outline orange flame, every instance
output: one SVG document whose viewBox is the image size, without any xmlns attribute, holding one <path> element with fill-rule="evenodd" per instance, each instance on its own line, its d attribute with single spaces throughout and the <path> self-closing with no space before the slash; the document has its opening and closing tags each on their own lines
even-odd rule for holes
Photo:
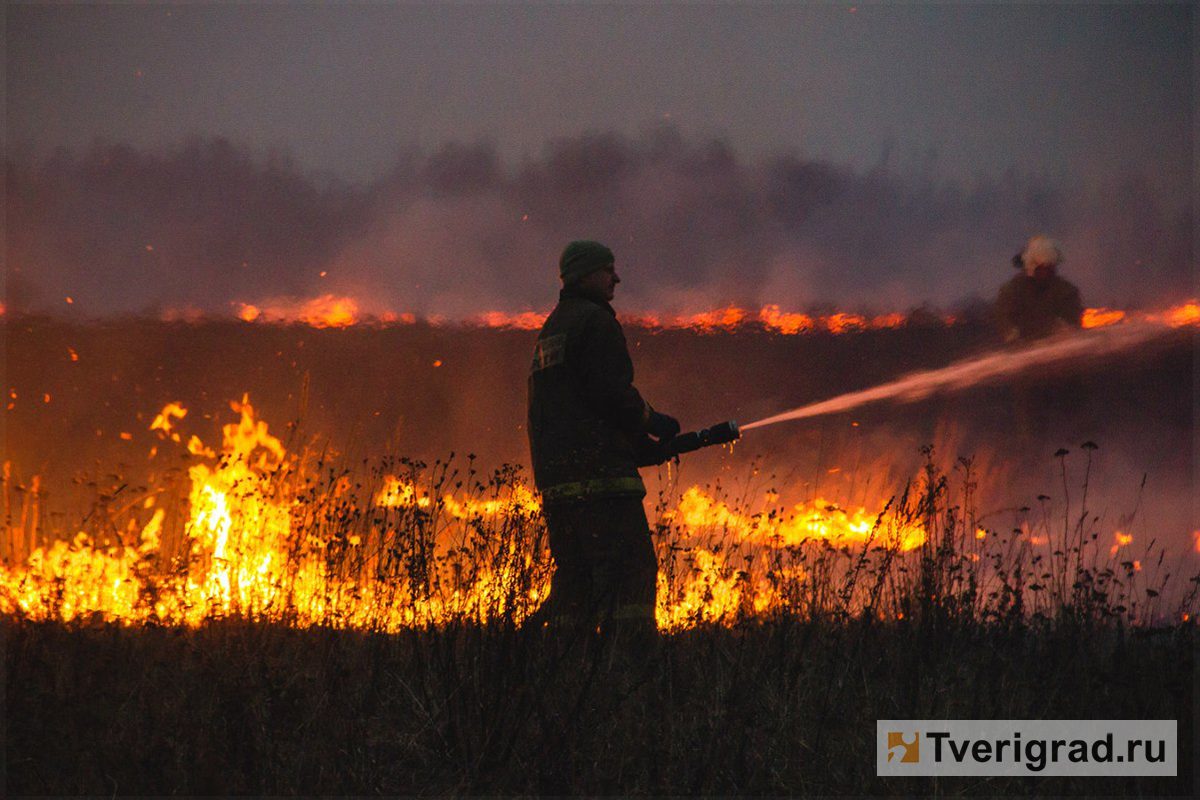
<svg viewBox="0 0 1200 800">
<path fill-rule="evenodd" d="M 1110 556 L 1115 556 L 1120 548 L 1124 547 L 1132 543 L 1134 536 L 1117 531 L 1114 534 L 1114 543 L 1110 550 Z"/>
<path fill-rule="evenodd" d="M 210 618 L 236 613 L 286 621 L 296 625 L 332 624 L 386 630 L 441 622 L 466 612 L 482 619 L 514 602 L 515 573 L 546 557 L 535 552 L 506 552 L 499 567 L 483 566 L 467 577 L 451 556 L 468 545 L 482 521 L 534 525 L 541 510 L 540 500 L 526 485 L 514 480 L 487 498 L 448 492 L 436 496 L 407 477 L 388 475 L 368 500 L 379 511 L 353 531 L 330 530 L 328 515 L 311 510 L 295 477 L 304 471 L 245 398 L 229 405 L 239 419 L 223 426 L 220 454 L 192 435 L 185 448 L 201 461 L 188 468 L 188 508 L 183 527 L 184 553 L 172 559 L 162 545 L 166 509 L 155 507 L 155 491 L 141 505 L 150 516 L 116 543 L 102 544 L 83 531 L 35 549 L 22 564 L 0 566 L 0 612 L 67 621 L 93 615 L 127 624 L 161 623 L 195 626 Z M 923 530 L 890 523 L 864 508 L 845 509 L 819 498 L 779 513 L 749 515 L 697 487 L 690 487 L 662 518 L 688 549 L 690 568 L 682 574 L 661 572 L 657 619 L 663 629 L 730 620 L 742 613 L 760 613 L 786 605 L 779 578 L 804 582 L 807 576 L 801 563 L 786 562 L 770 577 L 749 567 L 755 552 L 776 552 L 783 558 L 812 543 L 861 548 L 869 544 L 908 552 L 926 541 Z M 445 592 L 420 594 L 373 576 L 392 551 L 384 542 L 422 527 L 415 514 L 423 514 L 435 536 L 429 562 Z M 149 428 L 183 446 L 178 424 L 189 412 L 179 403 L 167 404 Z M 549 590 L 545 571 L 518 595 L 534 606 Z M 349 502 L 351 482 L 345 477 L 330 488 L 330 501 Z M 358 570 L 337 567 L 333 552 L 349 553 Z"/>
<path fill-rule="evenodd" d="M 871 316 L 850 312 L 837 312 L 816 316 L 800 312 L 783 310 L 778 304 L 766 304 L 756 311 L 733 305 L 690 314 L 664 315 L 650 313 L 623 315 L 628 324 L 654 330 L 689 330 L 701 334 L 734 332 L 754 327 L 781 335 L 793 335 L 821 331 L 837 334 L 904 327 L 918 316 L 895 312 Z M 358 301 L 350 297 L 325 294 L 308 300 L 282 298 L 256 303 L 235 303 L 236 316 L 243 321 L 272 324 L 300 323 L 319 328 L 345 327 L 358 324 L 414 324 L 418 322 L 434 325 L 456 324 L 453 320 L 435 316 L 421 319 L 411 312 L 386 311 L 370 316 L 363 313 Z M 1193 300 L 1161 311 L 1136 312 L 1100 307 L 1084 309 L 1081 325 L 1084 329 L 1106 327 L 1134 319 L 1175 327 L 1200 325 L 1200 302 Z M 480 327 L 521 330 L 537 330 L 544 322 L 549 313 L 529 310 L 514 313 L 492 310 L 478 314 L 460 322 Z M 962 319 L 953 315 L 920 311 L 920 319 L 937 321 L 946 326 L 958 325 Z M 177 311 L 169 312 L 167 319 L 199 320 L 199 312 Z"/>
<path fill-rule="evenodd" d="M 497 311 L 490 311 L 478 316 L 473 322 L 483 327 L 498 328 L 506 328 L 524 330 L 537 330 L 541 328 L 549 314 L 539 312 L 527 311 L 512 315 Z"/>
<path fill-rule="evenodd" d="M 173 419 L 183 419 L 187 414 L 187 409 L 177 402 L 167 403 L 148 427 L 152 431 L 161 431 L 163 436 L 168 437 L 177 442 L 181 440 L 179 434 L 173 430 Z"/>
<path fill-rule="evenodd" d="M 815 317 L 799 312 L 785 311 L 775 304 L 767 304 L 757 311 L 731 305 L 707 311 L 680 315 L 634 314 L 624 316 L 630 324 L 650 329 L 689 330 L 700 333 L 733 332 L 754 325 L 771 332 L 790 335 L 821 330 L 836 333 L 902 327 L 910 318 L 903 313 L 891 313 L 868 317 L 858 314 L 841 312 Z M 369 318 L 360 313 L 358 303 L 353 298 L 324 295 L 307 301 L 280 299 L 258 303 L 236 303 L 237 315 L 242 321 L 274 324 L 301 323 L 319 327 L 339 327 L 368 322 L 388 324 L 414 324 L 419 321 L 415 314 L 388 311 Z M 544 324 L 549 312 L 527 311 L 512 313 L 493 310 L 484 312 L 467 319 L 464 324 L 490 328 L 524 330 L 537 330 Z M 434 325 L 454 324 L 451 320 L 438 317 L 428 317 L 421 321 Z M 953 325 L 958 321 L 953 316 L 942 315 L 942 324 Z M 172 312 L 171 319 L 185 318 L 178 312 Z"/>
<path fill-rule="evenodd" d="M 1169 308 L 1161 316 L 1161 321 L 1172 327 L 1195 326 L 1200 324 L 1200 302 L 1194 299 L 1183 304 Z"/>
<path fill-rule="evenodd" d="M 830 332 L 837 333 L 844 333 L 850 331 L 857 331 L 866 329 L 868 325 L 866 318 L 857 314 L 839 312 L 822 318 L 826 327 Z"/>
<path fill-rule="evenodd" d="M 815 325 L 813 318 L 803 313 L 791 312 L 781 312 L 779 305 L 765 305 L 759 313 L 759 319 L 767 329 L 785 335 L 793 335 L 803 332 L 811 331 Z"/>
<path fill-rule="evenodd" d="M 665 519 L 683 521 L 686 531 L 701 532 L 708 528 L 719 528 L 724 533 L 732 534 L 739 542 L 750 542 L 771 547 L 791 547 L 822 539 L 837 544 L 863 545 L 874 538 L 891 540 L 883 543 L 896 546 L 903 551 L 913 550 L 925 542 L 925 533 L 917 527 L 885 532 L 876 530 L 877 514 L 871 514 L 864 508 L 848 511 L 819 497 L 807 503 L 795 505 L 790 515 L 777 519 L 758 515 L 748 516 L 737 513 L 726 504 L 714 499 L 698 487 L 693 486 L 685 491 L 676 510 L 666 512 Z"/>
<path fill-rule="evenodd" d="M 327 294 L 306 300 L 280 298 L 260 305 L 245 303 L 237 303 L 238 317 L 246 322 L 301 323 L 317 328 L 340 328 L 355 325 L 360 321 L 359 304 L 352 298 Z"/>
<path fill-rule="evenodd" d="M 1122 321 L 1126 316 L 1126 312 L 1119 310 L 1114 310 L 1106 308 L 1089 308 L 1084 311 L 1082 318 L 1082 327 L 1085 329 L 1104 327 L 1115 324 Z"/>
</svg>

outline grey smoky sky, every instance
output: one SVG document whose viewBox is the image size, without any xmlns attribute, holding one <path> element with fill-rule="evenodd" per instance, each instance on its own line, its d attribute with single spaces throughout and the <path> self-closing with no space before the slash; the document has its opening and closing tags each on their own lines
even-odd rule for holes
<svg viewBox="0 0 1200 800">
<path fill-rule="evenodd" d="M 1110 303 L 1146 302 L 1191 291 L 1195 13 L 1189 4 L 1157 5 L 861 5 L 8 5 L 5 30 L 10 259 L 21 269 L 16 284 L 33 305 L 71 289 L 98 310 L 132 310 L 165 304 L 219 307 L 238 291 L 214 289 L 213 275 L 237 280 L 256 295 L 300 294 L 335 285 L 309 280 L 323 268 L 347 290 L 403 284 L 387 301 L 430 313 L 546 305 L 549 296 L 528 263 L 551 260 L 565 237 L 608 236 L 634 263 L 657 267 L 630 296 L 647 307 L 731 301 L 911 303 L 989 293 L 1008 275 L 1000 269 L 1025 236 L 1044 231 L 1065 239 L 1071 273 L 1091 297 Z"/>
</svg>

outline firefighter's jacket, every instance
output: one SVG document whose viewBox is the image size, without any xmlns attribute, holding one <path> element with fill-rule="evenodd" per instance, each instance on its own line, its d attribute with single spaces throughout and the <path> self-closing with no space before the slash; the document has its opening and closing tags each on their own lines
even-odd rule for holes
<svg viewBox="0 0 1200 800">
<path fill-rule="evenodd" d="M 1035 339 L 1045 337 L 1064 327 L 1078 328 L 1081 324 L 1083 309 L 1079 291 L 1072 283 L 1056 275 L 1036 278 L 1022 274 L 1013 278 L 1001 288 L 996 305 L 996 311 L 1001 330 L 1007 334 L 1015 333 L 1018 339 Z"/>
<path fill-rule="evenodd" d="M 567 287 L 561 291 L 559 302 L 542 327 L 535 346 L 528 387 L 528 429 L 535 482 L 546 503 L 560 503 L 615 496 L 645 496 L 645 490 L 637 466 L 656 462 L 645 454 L 654 444 L 645 432 L 650 408 L 633 385 L 634 371 L 623 333 L 610 304 Z"/>
</svg>

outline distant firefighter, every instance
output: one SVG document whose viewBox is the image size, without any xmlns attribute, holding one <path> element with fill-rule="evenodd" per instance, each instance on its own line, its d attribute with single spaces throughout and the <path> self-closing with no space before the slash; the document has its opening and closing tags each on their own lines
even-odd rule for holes
<svg viewBox="0 0 1200 800">
<path fill-rule="evenodd" d="M 535 482 L 543 497 L 551 553 L 555 566 L 549 597 L 533 620 L 534 626 L 630 632 L 629 642 L 655 636 L 657 562 L 642 501 L 646 491 L 637 468 L 663 462 L 669 457 L 665 447 L 681 430 L 678 421 L 653 409 L 633 385 L 634 371 L 622 329 L 610 304 L 618 278 L 610 248 L 593 241 L 575 241 L 567 246 L 560 259 L 561 292 L 559 301 L 538 335 L 529 378 L 528 429 Z"/>
<path fill-rule="evenodd" d="M 1080 327 L 1083 310 L 1079 290 L 1073 284 L 1057 275 L 1057 266 L 1064 261 L 1059 245 L 1053 240 L 1043 236 L 1032 237 L 1023 250 L 1013 258 L 1013 266 L 1023 271 L 1001 288 L 996 304 L 996 313 L 1005 341 L 1030 340 L 1042 338 L 1060 331 Z"/>
</svg>

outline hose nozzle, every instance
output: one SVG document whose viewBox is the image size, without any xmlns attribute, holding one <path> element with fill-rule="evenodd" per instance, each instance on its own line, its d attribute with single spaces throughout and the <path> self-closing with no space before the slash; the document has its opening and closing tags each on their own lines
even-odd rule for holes
<svg viewBox="0 0 1200 800">
<path fill-rule="evenodd" d="M 696 431 L 679 434 L 664 445 L 671 455 L 674 456 L 694 451 L 708 446 L 733 442 L 740 438 L 740 430 L 735 420 L 728 420 Z"/>
</svg>

